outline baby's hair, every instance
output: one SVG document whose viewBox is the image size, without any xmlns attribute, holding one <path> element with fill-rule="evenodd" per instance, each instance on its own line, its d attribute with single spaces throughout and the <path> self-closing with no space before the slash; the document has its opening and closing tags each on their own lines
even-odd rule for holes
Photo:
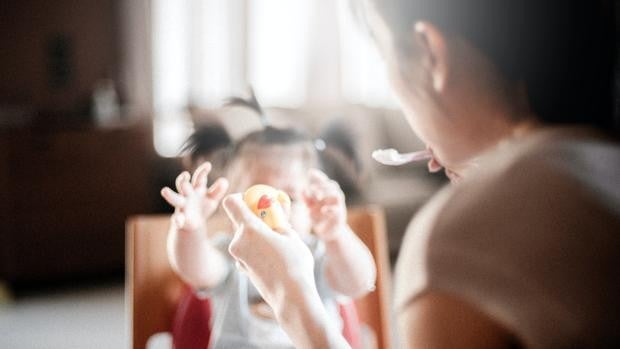
<svg viewBox="0 0 620 349">
<path fill-rule="evenodd" d="M 250 86 L 250 97 L 246 99 L 241 97 L 232 97 L 227 100 L 226 106 L 233 107 L 235 106 L 247 108 L 254 112 L 260 119 L 263 126 L 263 129 L 252 132 L 248 134 L 236 142 L 233 152 L 237 155 L 246 150 L 248 145 L 268 146 L 273 145 L 286 145 L 305 144 L 311 150 L 309 156 L 316 158 L 316 150 L 314 147 L 313 139 L 306 133 L 298 129 L 292 128 L 278 128 L 271 125 L 270 120 L 262 107 L 258 101 L 252 88 Z"/>
<path fill-rule="evenodd" d="M 264 129 L 252 132 L 246 135 L 235 144 L 235 153 L 242 151 L 248 144 L 261 145 L 289 145 L 306 143 L 309 145 L 313 146 L 312 139 L 309 135 L 302 131 L 294 128 L 278 128 L 271 126 L 264 127 Z"/>
<path fill-rule="evenodd" d="M 232 140 L 226 129 L 220 123 L 213 123 L 198 127 L 186 141 L 183 146 L 181 152 L 189 155 L 192 161 L 195 161 L 202 156 L 206 156 L 218 150 L 227 148 L 232 145 Z"/>
<path fill-rule="evenodd" d="M 256 113 L 259 117 L 262 125 L 266 127 L 270 125 L 270 121 L 257 99 L 252 87 L 249 88 L 250 96 L 247 100 L 241 97 L 231 97 L 226 100 L 225 105 L 231 107 L 238 106 L 247 108 Z"/>
<path fill-rule="evenodd" d="M 355 149 L 354 137 L 347 125 L 341 122 L 332 123 L 321 132 L 320 138 L 316 140 L 303 130 L 291 127 L 285 128 L 272 127 L 264 110 L 250 88 L 250 97 L 246 99 L 241 97 L 232 97 L 227 100 L 226 106 L 247 108 L 260 118 L 263 128 L 249 133 L 234 142 L 224 127 L 217 122 L 200 127 L 188 138 L 183 147 L 183 152 L 189 155 L 194 162 L 204 156 L 209 156 L 218 151 L 222 157 L 222 166 L 229 167 L 234 159 L 238 159 L 246 155 L 260 157 L 266 151 L 265 147 L 278 146 L 291 147 L 295 146 L 302 150 L 301 159 L 307 167 L 322 167 L 328 175 L 339 183 L 347 196 L 353 199 L 360 197 L 359 179 L 362 168 L 361 162 Z"/>
<path fill-rule="evenodd" d="M 319 166 L 318 154 L 311 137 L 303 131 L 293 128 L 278 128 L 271 125 L 264 111 L 252 91 L 250 98 L 246 99 L 238 97 L 230 98 L 227 105 L 248 108 L 259 116 L 264 128 L 251 132 L 240 139 L 235 143 L 230 153 L 231 157 L 228 168 L 228 172 L 230 176 L 231 187 L 237 189 L 246 189 L 239 188 L 240 178 L 243 174 L 243 162 L 248 161 L 264 161 L 270 165 L 279 166 L 287 166 L 288 162 L 284 158 L 298 160 L 308 169 Z M 294 157 L 286 156 L 280 151 L 296 150 L 289 154 Z"/>
<path fill-rule="evenodd" d="M 325 144 L 326 149 L 331 148 L 336 149 L 349 159 L 354 167 L 354 171 L 358 172 L 361 170 L 362 164 L 360 159 L 356 150 L 355 138 L 351 128 L 342 121 L 335 121 L 337 122 L 332 122 L 322 129 L 320 133 L 320 138 Z"/>
<path fill-rule="evenodd" d="M 353 131 L 342 121 L 336 121 L 328 124 L 320 133 L 320 140 L 324 143 L 324 148 L 320 153 L 320 160 L 322 169 L 329 177 L 338 182 L 346 197 L 349 203 L 355 203 L 363 200 L 362 196 L 361 183 L 362 163 L 356 150 L 355 137 Z"/>
</svg>

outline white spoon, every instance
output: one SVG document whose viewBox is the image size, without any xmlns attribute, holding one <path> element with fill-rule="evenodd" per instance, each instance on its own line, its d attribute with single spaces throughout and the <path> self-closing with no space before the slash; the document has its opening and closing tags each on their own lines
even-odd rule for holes
<svg viewBox="0 0 620 349">
<path fill-rule="evenodd" d="M 373 151 L 372 158 L 381 163 L 385 165 L 396 166 L 415 161 L 418 161 L 430 159 L 433 156 L 429 150 L 424 150 L 415 152 L 407 153 L 400 153 L 396 150 L 392 148 L 389 149 L 380 149 Z"/>
</svg>

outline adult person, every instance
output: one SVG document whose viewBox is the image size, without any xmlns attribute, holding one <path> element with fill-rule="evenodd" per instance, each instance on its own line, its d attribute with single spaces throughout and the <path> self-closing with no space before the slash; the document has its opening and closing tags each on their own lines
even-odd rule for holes
<svg viewBox="0 0 620 349">
<path fill-rule="evenodd" d="M 448 176 L 459 183 L 442 190 L 416 217 L 408 229 L 397 266 L 395 306 L 403 346 L 427 348 L 482 348 L 525 347 L 529 348 L 616 347 L 620 346 L 620 271 L 620 151 L 616 142 L 613 115 L 613 1 L 397 0 L 375 0 L 361 11 L 385 59 L 393 87 L 410 126 L 434 153 L 428 169 L 445 169 Z M 315 291 L 310 254 L 293 232 L 274 233 L 252 216 L 236 194 L 225 199 L 224 206 L 239 229 L 229 249 L 275 311 L 282 326 L 299 348 L 347 347 L 329 323 Z"/>
</svg>

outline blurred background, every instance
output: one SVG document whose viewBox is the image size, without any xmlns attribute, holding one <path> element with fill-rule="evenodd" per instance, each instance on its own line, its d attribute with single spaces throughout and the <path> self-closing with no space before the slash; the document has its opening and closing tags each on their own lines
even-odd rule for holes
<svg viewBox="0 0 620 349">
<path fill-rule="evenodd" d="M 429 175 L 422 164 L 391 168 L 375 164 L 369 155 L 373 149 L 393 147 L 405 152 L 423 148 L 408 127 L 389 90 L 379 55 L 351 16 L 346 1 L 318 0 L 25 0 L 3 2 L 0 6 L 0 251 L 0 348 L 107 348 L 126 347 L 123 288 L 125 253 L 125 222 L 130 215 L 171 212 L 159 195 L 160 187 L 172 184 L 182 167 L 179 155 L 183 142 L 196 127 L 213 120 L 220 120 L 235 138 L 261 126 L 255 115 L 220 108 L 228 96 L 245 94 L 250 84 L 276 124 L 303 127 L 316 136 L 332 125 L 344 125 L 353 135 L 361 166 L 359 173 L 360 203 L 374 203 L 386 209 L 390 254 L 394 261 L 404 231 L 412 215 L 445 181 L 443 174 Z"/>
</svg>

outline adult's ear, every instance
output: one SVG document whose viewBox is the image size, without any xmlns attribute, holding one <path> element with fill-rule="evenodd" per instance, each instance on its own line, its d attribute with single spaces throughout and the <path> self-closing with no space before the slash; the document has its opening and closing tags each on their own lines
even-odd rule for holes
<svg viewBox="0 0 620 349">
<path fill-rule="evenodd" d="M 432 86 L 436 93 L 441 93 L 445 90 L 446 84 L 450 70 L 449 52 L 447 39 L 443 32 L 430 22 L 421 21 L 414 24 L 414 38 L 420 53 L 422 68 L 432 81 Z"/>
</svg>

